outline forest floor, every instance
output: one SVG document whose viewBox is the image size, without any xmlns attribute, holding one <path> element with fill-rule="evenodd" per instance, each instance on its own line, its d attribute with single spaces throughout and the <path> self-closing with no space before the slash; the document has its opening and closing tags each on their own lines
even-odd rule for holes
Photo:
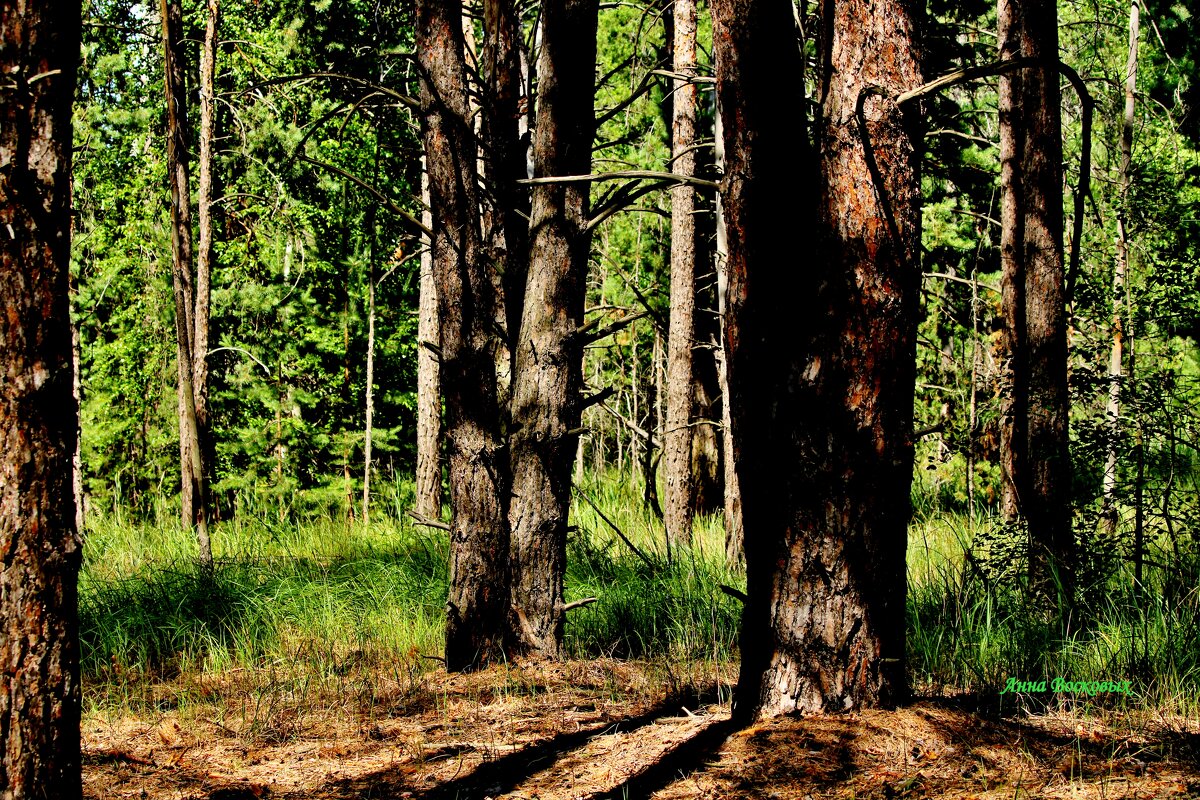
<svg viewBox="0 0 1200 800">
<path fill-rule="evenodd" d="M 684 667 L 605 660 L 500 667 L 470 675 L 447 675 L 443 670 L 363 664 L 350 660 L 322 681 L 294 680 L 276 668 L 187 677 L 159 685 L 132 704 L 96 702 L 83 721 L 85 797 L 169 800 L 326 800 L 424 798 L 575 800 L 579 798 L 922 798 L 927 797 L 1200 798 L 1200 722 L 1151 712 L 996 709 L 966 697 L 926 699 L 898 711 L 783 718 L 736 731 L 729 723 L 730 665 L 694 664 Z"/>
</svg>

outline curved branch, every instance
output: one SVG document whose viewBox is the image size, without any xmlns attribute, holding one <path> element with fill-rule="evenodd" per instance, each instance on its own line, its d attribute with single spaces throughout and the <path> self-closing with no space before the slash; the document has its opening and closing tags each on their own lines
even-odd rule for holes
<svg viewBox="0 0 1200 800">
<path fill-rule="evenodd" d="M 369 193 L 387 209 L 398 216 L 409 225 L 432 240 L 434 235 L 431 229 L 426 226 L 413 214 L 399 207 L 376 188 L 360 178 L 334 165 L 298 153 L 296 157 L 300 160 L 319 167 L 345 178 Z"/>
<path fill-rule="evenodd" d="M 560 183 L 593 182 L 599 182 L 611 180 L 642 179 L 648 180 L 671 181 L 692 185 L 703 188 L 719 189 L 719 183 L 714 181 L 675 173 L 646 170 L 629 170 L 619 172 L 564 176 L 556 176 L 526 179 L 521 179 L 517 183 L 531 185 Z"/>
<path fill-rule="evenodd" d="M 1075 283 L 1080 269 L 1083 223 L 1086 199 L 1090 193 L 1091 149 L 1091 135 L 1095 102 L 1084 82 L 1075 69 L 1060 61 L 1024 57 L 959 70 L 940 77 L 921 86 L 895 96 L 895 102 L 901 106 L 912 101 L 918 100 L 950 87 L 976 79 L 1034 66 L 1052 66 L 1070 82 L 1080 100 L 1082 113 L 1080 162 L 1078 183 L 1074 195 L 1074 214 L 1072 230 L 1073 245 L 1066 280 L 1066 303 L 1072 304 Z"/>
<path fill-rule="evenodd" d="M 288 83 L 319 79 L 341 80 L 368 88 L 375 92 L 385 95 L 412 109 L 420 109 L 420 104 L 417 99 L 371 81 L 355 76 L 341 73 L 329 72 L 313 72 L 275 78 L 247 87 L 240 92 L 247 93 L 263 88 Z"/>
</svg>

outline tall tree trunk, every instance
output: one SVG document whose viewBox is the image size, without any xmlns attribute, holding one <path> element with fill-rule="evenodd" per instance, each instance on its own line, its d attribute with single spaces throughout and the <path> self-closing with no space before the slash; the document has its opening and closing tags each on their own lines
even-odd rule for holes
<svg viewBox="0 0 1200 800">
<path fill-rule="evenodd" d="M 417 448 L 415 482 L 415 509 L 418 515 L 430 519 L 440 518 L 442 502 L 441 422 L 440 367 L 436 350 L 439 339 L 438 305 L 433 264 L 432 243 L 423 237 L 420 260 L 417 365 Z M 421 190 L 424 207 L 422 223 L 431 230 L 433 226 L 428 176 L 422 156 Z"/>
<path fill-rule="evenodd" d="M 376 221 L 377 205 L 372 203 L 368 214 L 366 230 L 369 237 L 367 250 L 368 262 L 368 329 L 364 421 L 364 462 L 362 506 L 362 517 L 365 526 L 369 523 L 371 474 L 373 466 L 372 446 L 373 442 L 375 356 L 376 295 L 377 287 L 377 244 Z M 380 153 L 379 131 L 377 129 L 372 182 L 377 185 L 379 181 Z"/>
<path fill-rule="evenodd" d="M 511 507 L 513 651 L 554 657 L 560 654 L 564 622 L 563 597 L 567 527 L 571 493 L 571 466 L 578 442 L 583 387 L 582 339 L 577 332 L 583 324 L 590 237 L 588 222 L 589 182 L 537 184 L 532 197 L 530 263 L 513 372 L 511 456 L 513 482 Z M 588 174 L 595 126 L 594 85 L 598 0 L 547 0 L 542 7 L 543 44 L 538 64 L 538 89 L 534 151 L 536 178 Z"/>
<path fill-rule="evenodd" d="M 452 510 L 450 584 L 446 633 L 446 665 L 449 670 L 471 669 L 503 658 L 509 602 L 509 531 L 507 515 L 510 484 L 496 394 L 495 339 L 496 298 L 482 238 L 477 190 L 476 146 L 469 116 L 460 3 L 455 0 L 419 0 L 416 9 L 416 48 L 421 77 L 421 118 L 434 224 L 433 263 L 440 322 L 441 379 L 446 408 L 445 427 Z"/>
<path fill-rule="evenodd" d="M 696 251 L 695 188 L 682 183 L 671 189 L 670 312 L 669 318 L 665 423 L 663 443 L 663 457 L 665 492 L 664 514 L 668 551 L 681 546 L 691 546 L 695 504 L 695 484 L 692 471 L 693 361 L 696 283 Z M 673 0 L 673 26 L 672 159 L 672 171 L 693 178 L 696 172 L 696 153 L 694 149 L 697 111 L 696 58 L 697 14 L 695 0 Z"/>
<path fill-rule="evenodd" d="M 484 209 L 484 236 L 493 263 L 499 265 L 504 304 L 504 317 L 501 321 L 506 331 L 510 375 L 515 366 L 514 342 L 521 324 L 529 260 L 529 195 L 518 181 L 527 177 L 527 149 L 521 138 L 522 121 L 528 116 L 528 98 L 525 94 L 521 70 L 523 45 L 517 13 L 512 0 L 483 0 L 485 38 L 481 54 L 480 70 L 484 81 L 482 127 L 483 147 L 488 156 L 485 160 L 485 174 L 492 200 Z"/>
<path fill-rule="evenodd" d="M 1003 377 L 1001 443 L 1004 515 L 1013 522 L 1023 521 L 1028 528 L 1031 587 L 1036 593 L 1059 599 L 1061 610 L 1069 607 L 1073 590 L 1072 574 L 1074 546 L 1071 525 L 1071 469 L 1068 445 L 1067 343 L 1063 250 L 1062 157 L 1058 55 L 1057 10 L 1052 0 L 998 0 L 1000 59 L 1028 57 L 1047 60 L 1047 65 L 1004 74 L 1000 80 L 1001 223 Z"/>
<path fill-rule="evenodd" d="M 1120 192 L 1117 217 L 1116 261 L 1114 267 L 1112 291 L 1112 342 L 1108 374 L 1109 388 L 1106 416 L 1108 435 L 1106 459 L 1103 477 L 1102 514 L 1109 537 L 1115 536 L 1118 524 L 1116 501 L 1117 469 L 1121 427 L 1119 418 L 1123 379 L 1123 348 L 1125 335 L 1121 311 L 1125 301 L 1125 289 L 1128 267 L 1128 251 L 1127 228 L 1129 193 L 1132 181 L 1132 150 L 1135 109 L 1139 28 L 1139 9 L 1137 0 L 1130 3 L 1128 60 L 1126 65 L 1124 114 L 1121 134 L 1119 178 Z"/>
<path fill-rule="evenodd" d="M 72 125 L 72 108 L 80 46 L 80 4 L 34 4 L 5 1 L 0 6 L 0 251 L 0 399 L 0 561 L 0 749 L 0 796 L 9 800 L 76 799 L 81 797 L 80 704 L 77 580 L 81 559 L 81 541 L 76 528 L 71 465 L 76 443 L 79 410 L 74 400 L 69 292 Z"/>
<path fill-rule="evenodd" d="M 373 221 L 368 225 L 372 238 L 372 245 L 369 250 L 368 287 L 368 330 L 364 419 L 364 459 L 362 509 L 362 518 L 365 525 L 369 523 L 370 495 L 370 486 L 372 467 L 372 449 L 374 402 L 374 389 L 376 297 L 376 277 L 374 245 L 374 226 Z"/>
<path fill-rule="evenodd" d="M 178 0 L 161 0 L 160 9 L 163 31 L 166 98 L 168 114 L 167 159 L 171 196 L 172 228 L 172 272 L 176 314 L 178 386 L 181 469 L 181 509 L 183 525 L 196 529 L 201 564 L 210 569 L 213 563 L 208 530 L 208 514 L 205 501 L 203 455 L 198 414 L 195 374 L 197 289 L 192 272 L 192 239 L 187 138 L 187 103 L 182 10 Z"/>
<path fill-rule="evenodd" d="M 208 410 L 208 368 L 207 361 L 210 326 L 211 275 L 215 263 L 214 226 L 212 217 L 214 186 L 214 148 L 216 113 L 215 90 L 216 59 L 219 42 L 220 0 L 208 0 L 205 37 L 200 60 L 200 128 L 198 146 L 198 204 L 197 213 L 198 239 L 194 304 L 192 367 L 197 426 L 197 441 L 202 453 L 202 465 L 205 471 L 199 476 L 206 514 L 212 510 L 208 507 L 209 487 L 212 483 L 213 451 Z"/>
<path fill-rule="evenodd" d="M 727 269 L 728 247 L 723 198 L 720 194 L 716 199 L 716 235 L 714 261 L 717 278 L 718 312 L 720 323 L 720 338 L 717 356 L 718 377 L 722 400 L 722 459 L 723 495 L 726 559 L 727 565 L 734 566 L 744 563 L 741 495 L 734 460 L 735 449 L 732 431 L 730 392 L 725 340 L 728 276 Z M 715 120 L 715 152 L 718 175 L 726 174 L 722 112 L 718 104 Z"/>
<path fill-rule="evenodd" d="M 903 118 L 890 96 L 921 83 L 914 48 L 915 7 L 904 0 L 825 0 L 821 6 L 825 35 L 819 47 L 821 109 L 818 158 L 807 152 L 800 100 L 779 97 L 779 76 L 800 74 L 790 5 L 764 0 L 723 0 L 714 6 L 718 95 L 724 118 L 726 173 L 723 197 L 729 251 L 727 341 L 736 468 L 742 493 L 748 592 L 742 631 L 742 662 L 734 713 L 742 720 L 794 711 L 838 710 L 896 702 L 906 695 L 904 660 L 905 558 L 912 460 L 911 434 L 917 312 L 920 283 L 918 159 Z M 797 239 L 816 257 L 801 267 L 779 268 L 779 253 L 796 252 Z M 784 207 L 777 198 L 799 195 L 799 207 Z"/>
</svg>

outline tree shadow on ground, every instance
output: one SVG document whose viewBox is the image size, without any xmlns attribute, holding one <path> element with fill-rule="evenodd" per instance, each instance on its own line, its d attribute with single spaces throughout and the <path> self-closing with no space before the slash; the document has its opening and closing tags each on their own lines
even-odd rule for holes
<svg viewBox="0 0 1200 800">
<path fill-rule="evenodd" d="M 628 734 L 664 719 L 678 716 L 681 706 L 696 706 L 711 702 L 717 697 L 718 686 L 714 685 L 700 691 L 688 690 L 671 694 L 641 714 L 590 726 L 577 731 L 556 734 L 546 740 L 529 745 L 517 751 L 484 761 L 469 772 L 433 786 L 422 786 L 420 773 L 410 765 L 402 765 L 346 780 L 332 782 L 305 797 L 320 797 L 326 800 L 395 800 L 415 797 L 424 800 L 457 800 L 461 798 L 495 797 L 512 791 L 536 775 L 551 768 L 564 757 L 585 745 L 595 737 L 620 733 Z M 695 748 L 687 749 L 693 740 L 689 740 L 662 759 L 683 764 L 689 759 L 698 764 L 702 753 Z M 706 736 L 716 725 L 702 731 L 700 745 L 713 752 L 728 735 L 727 725 L 722 727 L 723 737 Z M 656 772 L 647 779 L 660 780 Z M 662 772 L 669 779 L 670 772 Z"/>
</svg>

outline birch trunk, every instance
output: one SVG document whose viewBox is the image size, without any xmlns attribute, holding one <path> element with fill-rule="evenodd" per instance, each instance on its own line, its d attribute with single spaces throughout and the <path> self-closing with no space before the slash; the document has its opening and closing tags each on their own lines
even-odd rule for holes
<svg viewBox="0 0 1200 800">
<path fill-rule="evenodd" d="M 1124 115 L 1121 134 L 1119 180 L 1120 193 L 1117 218 L 1116 259 L 1114 266 L 1112 293 L 1112 342 L 1108 372 L 1109 388 L 1106 416 L 1108 431 L 1107 451 L 1102 486 L 1102 515 L 1109 537 L 1115 536 L 1119 521 L 1116 505 L 1117 470 L 1121 434 L 1120 407 L 1123 383 L 1123 350 L 1125 334 L 1121 310 L 1125 302 L 1125 287 L 1128 269 L 1128 251 L 1127 228 L 1129 193 L 1132 181 L 1132 154 L 1139 33 L 1139 8 L 1136 0 L 1130 4 L 1128 59 L 1126 67 Z"/>
</svg>

